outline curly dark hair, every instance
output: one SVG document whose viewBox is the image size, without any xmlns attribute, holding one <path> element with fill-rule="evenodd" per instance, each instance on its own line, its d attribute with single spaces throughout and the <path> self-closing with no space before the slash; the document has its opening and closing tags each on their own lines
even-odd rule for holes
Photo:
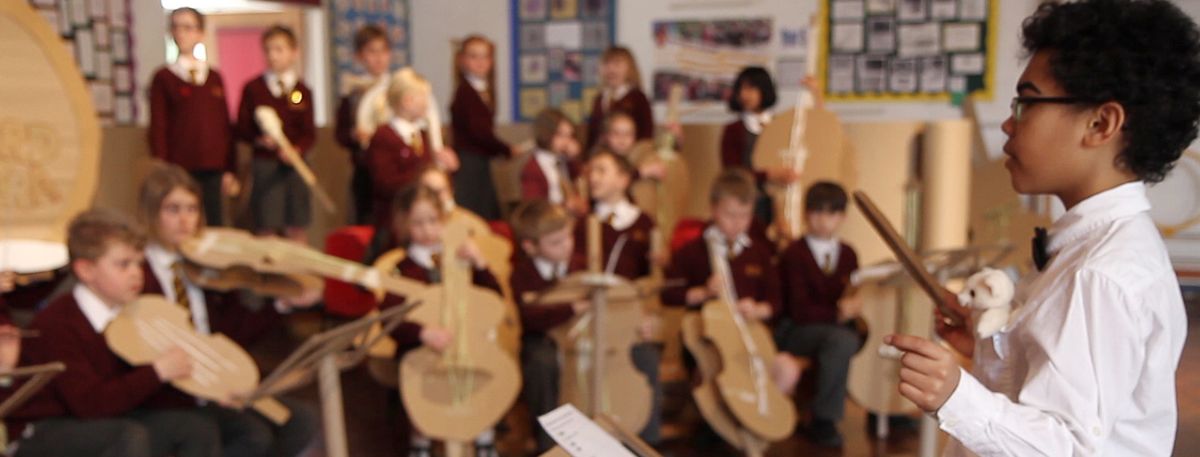
<svg viewBox="0 0 1200 457">
<path fill-rule="evenodd" d="M 1069 95 L 1093 100 L 1098 104 L 1113 101 L 1121 105 L 1126 113 L 1124 149 L 1118 154 L 1116 166 L 1127 168 L 1145 182 L 1160 182 L 1172 168 L 1184 150 L 1197 137 L 1197 124 L 1200 117 L 1200 35 L 1194 22 L 1176 6 L 1164 0 L 1082 0 L 1069 3 L 1044 3 L 1023 24 L 1023 47 L 1031 55 L 1038 51 L 1050 51 L 1051 74 Z"/>
</svg>

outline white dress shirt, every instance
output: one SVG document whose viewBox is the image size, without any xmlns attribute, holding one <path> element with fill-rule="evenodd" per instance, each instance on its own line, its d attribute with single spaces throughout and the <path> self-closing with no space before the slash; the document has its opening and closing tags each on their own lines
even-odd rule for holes
<svg viewBox="0 0 1200 457">
<path fill-rule="evenodd" d="M 145 249 L 145 257 L 167 300 L 172 303 L 179 303 L 174 290 L 175 271 L 172 266 L 181 259 L 180 254 L 168 250 L 156 243 L 148 243 Z M 192 321 L 197 331 L 203 334 L 211 334 L 211 329 L 208 317 L 208 311 L 203 290 L 192 283 L 188 278 L 184 277 L 183 282 L 189 301 Z"/>
<path fill-rule="evenodd" d="M 840 241 L 837 237 L 829 238 L 820 238 L 809 235 L 803 237 L 817 264 L 820 268 L 832 270 L 837 267 L 840 254 Z"/>
<path fill-rule="evenodd" d="M 746 112 L 742 114 L 742 120 L 745 128 L 750 132 L 756 135 L 760 135 L 765 127 L 772 119 L 772 114 L 765 111 L 761 113 L 754 113 Z"/>
<path fill-rule="evenodd" d="M 1018 284 L 1013 313 L 1007 325 L 992 338 L 976 341 L 974 374 L 963 371 L 959 386 L 937 414 L 941 428 L 954 438 L 945 449 L 948 456 L 1171 456 L 1177 424 L 1175 374 L 1188 328 L 1180 289 L 1161 236 L 1147 213 L 1150 208 L 1142 182 L 1121 185 L 1086 199 L 1058 219 L 1051 229 L 1048 250 L 1052 257 L 1044 271 L 1031 273 Z"/>
<path fill-rule="evenodd" d="M 410 258 L 418 265 L 428 270 L 440 270 L 440 268 L 433 260 L 433 255 L 442 253 L 442 245 L 429 246 L 413 243 L 409 245 L 405 255 Z"/>
<path fill-rule="evenodd" d="M 192 70 L 196 71 L 196 78 L 195 85 L 204 85 L 206 81 L 209 71 L 209 67 L 206 61 L 199 60 L 190 55 L 180 54 L 175 62 L 168 67 L 172 72 L 181 79 L 188 82 L 192 82 Z"/>
<path fill-rule="evenodd" d="M 710 254 L 723 258 L 727 258 L 730 247 L 729 241 L 723 232 L 715 226 L 710 226 L 703 231 L 703 236 L 709 247 L 714 251 Z M 733 257 L 736 257 L 751 246 L 752 242 L 751 238 L 745 233 L 740 233 L 732 243 Z"/>
<path fill-rule="evenodd" d="M 88 287 L 82 283 L 77 283 L 73 288 L 72 293 L 82 313 L 94 330 L 98 333 L 103 333 L 109 323 L 116 318 L 120 311 L 120 307 L 111 307 L 106 303 Z"/>
<path fill-rule="evenodd" d="M 296 86 L 299 79 L 298 74 L 293 70 L 289 70 L 279 74 L 269 70 L 264 73 L 263 77 L 270 92 L 275 98 L 279 98 L 291 92 Z M 282 80 L 283 87 L 279 87 Z"/>
<path fill-rule="evenodd" d="M 556 263 L 541 257 L 534 256 L 533 261 L 534 265 L 540 277 L 544 280 L 550 281 L 567 276 L 568 262 L 560 262 Z"/>
<path fill-rule="evenodd" d="M 613 228 L 619 231 L 625 230 L 635 223 L 641 214 L 641 210 L 626 199 L 622 199 L 615 203 L 609 203 L 601 202 L 596 205 L 595 214 L 598 219 L 603 222 L 611 215 L 613 216 L 611 224 Z"/>
<path fill-rule="evenodd" d="M 559 165 L 560 157 L 552 152 L 539 148 L 534 152 L 534 157 L 546 180 L 548 185 L 548 199 L 551 203 L 558 204 L 563 204 L 565 197 L 563 193 L 562 185 L 561 166 Z"/>
<path fill-rule="evenodd" d="M 415 121 L 411 121 L 398 117 L 394 117 L 391 123 L 391 126 L 404 142 L 411 147 L 412 139 L 414 133 L 424 130 L 426 126 L 424 119 L 420 119 Z M 428 152 L 428 145 L 423 145 Z"/>
<path fill-rule="evenodd" d="M 612 104 L 624 98 L 631 90 L 631 86 L 627 84 L 623 84 L 613 89 L 605 88 L 603 91 L 602 96 L 603 106 L 604 110 L 608 110 Z"/>
<path fill-rule="evenodd" d="M 464 72 L 463 76 L 467 82 L 475 91 L 480 92 L 485 92 L 488 88 L 488 82 L 486 79 Z"/>
</svg>

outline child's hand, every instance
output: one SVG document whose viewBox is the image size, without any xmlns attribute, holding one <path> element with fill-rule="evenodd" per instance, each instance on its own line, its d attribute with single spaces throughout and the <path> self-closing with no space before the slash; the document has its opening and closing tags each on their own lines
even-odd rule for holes
<svg viewBox="0 0 1200 457">
<path fill-rule="evenodd" d="M 153 367 L 160 380 L 164 382 L 187 378 L 191 375 L 193 367 L 191 358 L 188 354 L 178 347 L 173 347 L 153 362 Z"/>
<path fill-rule="evenodd" d="M 813 98 L 813 107 L 818 109 L 823 108 L 824 101 L 823 96 L 823 90 L 821 86 L 820 80 L 813 76 L 809 75 L 802 79 L 801 85 L 807 89 Z"/>
<path fill-rule="evenodd" d="M 906 353 L 901 358 L 899 393 L 926 412 L 933 413 L 942 407 L 958 386 L 961 374 L 960 369 L 954 355 L 942 347 L 926 339 L 909 335 L 889 335 L 884 338 L 884 343 L 892 345 Z"/>
<path fill-rule="evenodd" d="M 9 371 L 15 368 L 19 361 L 19 357 L 21 346 L 21 341 L 20 330 L 14 326 L 10 325 L 0 325 L 0 371 Z"/>
<path fill-rule="evenodd" d="M 722 293 L 722 279 L 715 273 L 709 276 L 706 286 L 709 292 L 713 297 L 718 296 Z"/>
<path fill-rule="evenodd" d="M 639 167 L 639 173 L 642 178 L 660 180 L 664 178 L 666 174 L 666 166 L 662 161 L 656 160 L 651 160 Z"/>
<path fill-rule="evenodd" d="M 948 323 L 946 318 L 939 308 L 935 307 L 935 330 L 938 336 L 948 343 L 952 348 L 963 356 L 969 358 L 973 357 L 975 342 L 975 337 L 972 331 L 974 327 L 969 312 L 958 304 L 956 297 L 951 304 L 959 316 L 963 325 L 955 326 Z"/>
<path fill-rule="evenodd" d="M 780 167 L 767 170 L 766 173 L 768 180 L 778 184 L 790 184 L 800 179 L 800 174 L 793 169 L 788 167 Z"/>
<path fill-rule="evenodd" d="M 291 309 L 303 309 L 310 308 L 322 299 L 323 289 L 315 287 L 304 290 L 301 295 L 280 299 L 280 303 L 284 308 Z"/>
<path fill-rule="evenodd" d="M 573 313 L 578 316 L 590 311 L 591 305 L 591 300 L 579 300 L 572 303 L 571 306 Z"/>
<path fill-rule="evenodd" d="M 487 261 L 476 243 L 468 239 L 461 245 L 456 253 L 457 257 L 463 260 L 470 262 L 475 269 L 480 270 L 487 268 Z"/>
<path fill-rule="evenodd" d="M 453 339 L 453 335 L 448 330 L 434 326 L 425 326 L 421 331 L 419 337 L 422 344 L 433 349 L 438 352 L 442 352 L 449 346 Z"/>
<path fill-rule="evenodd" d="M 649 315 L 645 315 L 638 328 L 640 337 L 642 341 L 650 341 L 653 337 L 658 327 L 659 320 L 657 316 Z"/>
<path fill-rule="evenodd" d="M 862 300 L 858 296 L 852 295 L 840 299 L 837 304 L 838 312 L 838 321 L 843 322 L 860 316 L 863 306 Z"/>
<path fill-rule="evenodd" d="M 678 122 L 672 122 L 665 125 L 666 130 L 672 134 L 675 139 L 676 143 L 681 143 L 684 136 L 682 125 Z"/>
<path fill-rule="evenodd" d="M 685 298 L 688 304 L 693 305 L 700 304 L 709 300 L 714 294 L 705 286 L 691 287 L 687 290 Z"/>
<path fill-rule="evenodd" d="M 372 133 L 362 129 L 357 129 L 354 131 L 354 135 L 359 144 L 365 149 L 369 145 L 372 135 Z"/>
<path fill-rule="evenodd" d="M 435 159 L 439 166 L 443 168 L 446 172 L 451 173 L 457 170 L 460 166 L 460 162 L 456 153 L 453 149 L 446 147 L 435 153 Z"/>
<path fill-rule="evenodd" d="M 741 298 L 737 304 L 737 309 L 745 318 L 753 320 L 764 320 L 770 317 L 771 311 L 769 306 L 760 304 L 751 298 Z"/>
<path fill-rule="evenodd" d="M 564 205 L 569 212 L 576 215 L 583 215 L 589 213 L 588 202 L 582 197 L 577 196 L 567 198 Z"/>
<path fill-rule="evenodd" d="M 222 177 L 222 191 L 225 195 L 230 197 L 238 195 L 241 190 L 240 184 L 234 174 L 230 172 L 225 172 Z M 209 217 L 215 217 L 214 215 Z"/>
<path fill-rule="evenodd" d="M 278 150 L 278 144 L 272 136 L 264 134 L 258 138 L 257 142 L 259 146 L 265 149 L 270 150 Z"/>
<path fill-rule="evenodd" d="M 0 271 L 0 293 L 6 293 L 12 291 L 15 287 L 16 276 L 15 272 L 9 271 Z"/>
</svg>

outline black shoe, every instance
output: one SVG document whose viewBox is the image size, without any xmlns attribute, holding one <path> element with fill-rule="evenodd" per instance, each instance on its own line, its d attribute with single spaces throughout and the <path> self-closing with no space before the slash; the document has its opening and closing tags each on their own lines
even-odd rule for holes
<svg viewBox="0 0 1200 457">
<path fill-rule="evenodd" d="M 822 447 L 831 448 L 841 448 L 843 445 L 843 439 L 834 422 L 826 420 L 814 419 L 806 431 L 806 438 L 812 443 Z"/>
</svg>

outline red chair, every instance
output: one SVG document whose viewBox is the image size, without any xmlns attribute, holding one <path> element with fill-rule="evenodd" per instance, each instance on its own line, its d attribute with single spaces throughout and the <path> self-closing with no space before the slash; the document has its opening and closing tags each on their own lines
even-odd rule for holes
<svg viewBox="0 0 1200 457">
<path fill-rule="evenodd" d="M 349 318 L 361 317 L 378 306 L 373 294 L 356 285 L 332 279 L 326 279 L 324 293 L 325 308 L 329 314 Z M 370 226 L 347 226 L 338 229 L 328 235 L 325 241 L 325 250 L 327 254 L 356 262 L 361 262 L 374 234 L 374 228 Z"/>
<path fill-rule="evenodd" d="M 676 252 L 688 243 L 700 237 L 707 225 L 707 221 L 699 219 L 689 218 L 685 218 L 678 221 L 670 240 L 669 246 L 672 253 Z"/>
</svg>

